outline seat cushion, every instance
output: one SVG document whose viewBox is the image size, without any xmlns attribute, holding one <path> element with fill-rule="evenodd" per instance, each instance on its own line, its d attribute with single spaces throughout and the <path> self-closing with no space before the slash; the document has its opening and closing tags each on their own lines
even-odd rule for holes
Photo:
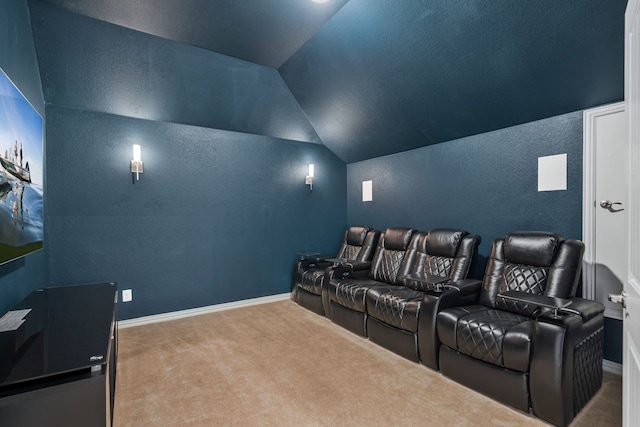
<svg viewBox="0 0 640 427">
<path fill-rule="evenodd" d="M 528 372 L 529 366 L 532 339 L 535 321 L 528 317 L 513 313 L 493 309 L 478 305 L 446 309 L 438 314 L 437 328 L 441 342 L 451 348 L 463 354 L 490 364 L 522 372 Z"/>
<path fill-rule="evenodd" d="M 364 313 L 366 305 L 365 298 L 368 290 L 374 287 L 381 286 L 385 286 L 385 284 L 375 280 L 369 279 L 347 279 L 332 280 L 329 285 L 329 294 L 331 301 L 336 303 L 346 308 L 356 311 Z"/>
<path fill-rule="evenodd" d="M 321 295 L 326 269 L 312 269 L 310 270 L 306 270 L 302 272 L 299 278 L 297 285 L 308 292 L 317 295 Z"/>
<path fill-rule="evenodd" d="M 424 293 L 408 288 L 401 286 L 397 286 L 396 289 L 390 288 L 378 288 L 370 290 L 367 295 L 367 311 L 368 315 L 386 324 L 405 331 L 416 333 L 418 326 L 418 316 L 422 300 Z"/>
</svg>

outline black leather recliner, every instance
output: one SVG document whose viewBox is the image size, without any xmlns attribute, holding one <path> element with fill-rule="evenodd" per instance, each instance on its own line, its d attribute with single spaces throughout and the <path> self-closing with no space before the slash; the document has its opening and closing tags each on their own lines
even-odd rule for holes
<svg viewBox="0 0 640 427">
<path fill-rule="evenodd" d="M 401 280 L 402 286 L 377 287 L 367 292 L 367 334 L 372 341 L 411 360 L 418 362 L 420 358 L 433 359 L 439 350 L 439 341 L 433 339 L 436 327 L 435 316 L 440 308 L 472 303 L 477 300 L 480 286 L 477 284 L 466 290 L 466 282 L 459 282 L 466 278 L 480 240 L 479 236 L 469 235 L 465 230 L 449 229 L 436 229 L 414 234 L 400 270 L 404 275 L 417 273 L 448 278 L 447 287 L 439 291 L 426 283 L 410 280 Z"/>
<path fill-rule="evenodd" d="M 292 299 L 302 306 L 320 315 L 328 315 L 328 297 L 325 282 L 325 276 L 336 263 L 325 260 L 329 257 L 310 257 L 310 258 L 298 261 L 296 265 L 292 290 Z M 353 226 L 345 231 L 344 238 L 336 258 L 353 264 L 356 271 L 368 269 L 381 232 L 365 226 Z"/>
<path fill-rule="evenodd" d="M 557 234 L 537 232 L 513 233 L 495 241 L 485 274 L 478 304 L 442 310 L 437 316 L 437 332 L 441 342 L 439 364 L 444 375 L 489 396 L 524 411 L 530 411 L 535 415 L 558 426 L 566 426 L 600 388 L 602 377 L 604 306 L 600 303 L 574 297 L 580 275 L 584 245 L 577 240 L 565 240 Z"/>
<path fill-rule="evenodd" d="M 368 291 L 374 287 L 387 286 L 391 284 L 400 285 L 400 267 L 412 237 L 416 230 L 409 228 L 388 228 L 380 237 L 367 276 L 363 277 L 354 273 L 354 265 L 346 265 L 336 268 L 328 281 L 329 311 L 329 317 L 335 323 L 359 335 L 366 337 L 366 319 L 367 315 L 365 298 Z"/>
</svg>

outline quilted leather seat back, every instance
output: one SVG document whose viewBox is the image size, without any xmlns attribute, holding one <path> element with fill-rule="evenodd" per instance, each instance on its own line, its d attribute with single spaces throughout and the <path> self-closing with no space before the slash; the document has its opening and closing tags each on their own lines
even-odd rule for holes
<svg viewBox="0 0 640 427">
<path fill-rule="evenodd" d="M 414 234 L 413 238 L 401 269 L 402 275 L 410 273 L 424 273 L 438 276 L 449 277 L 453 281 L 461 280 L 466 277 L 479 240 L 479 236 L 471 236 L 465 230 L 451 229 L 432 229 L 428 233 L 422 232 Z M 424 284 L 411 281 L 405 284 L 415 290 L 424 290 Z"/>
<path fill-rule="evenodd" d="M 408 228 L 388 228 L 380 237 L 372 262 L 371 268 L 369 274 L 372 279 L 391 284 L 401 284 L 398 280 L 400 268 L 412 237 L 416 230 Z"/>
<path fill-rule="evenodd" d="M 499 293 L 515 290 L 540 295 L 544 294 L 546 289 L 548 273 L 548 268 L 505 263 L 502 280 L 498 289 Z M 533 316 L 537 314 L 539 310 L 538 306 L 530 306 L 530 305 L 497 298 L 496 303 L 496 308 L 506 311 L 527 316 Z"/>
<path fill-rule="evenodd" d="M 367 234 L 371 229 L 371 227 L 353 226 L 345 231 L 343 242 L 337 255 L 337 257 L 351 260 L 355 260 L 359 253 L 365 241 Z"/>
<path fill-rule="evenodd" d="M 432 257 L 451 258 L 451 266 L 446 274 L 437 274 L 442 275 L 449 276 L 452 283 L 466 278 L 480 241 L 480 237 L 476 235 L 471 235 L 467 232 L 463 230 L 451 229 L 435 229 L 430 231 L 427 240 L 427 253 Z M 434 268 L 430 274 L 436 274 L 436 268 Z M 434 262 L 430 260 L 430 264 Z"/>
<path fill-rule="evenodd" d="M 363 227 L 355 226 L 349 228 L 345 233 L 345 237 L 336 257 L 350 260 L 361 261 L 370 261 L 372 257 L 379 239 L 380 232 L 369 227 Z"/>
<path fill-rule="evenodd" d="M 361 251 L 361 246 L 344 245 L 344 247 L 341 251 L 339 255 L 339 259 L 340 258 L 351 260 L 355 260 L 358 256 L 360 251 Z"/>
<path fill-rule="evenodd" d="M 424 268 L 425 273 L 438 276 L 449 277 L 452 269 L 453 261 L 463 236 L 469 233 L 465 231 L 459 230 L 449 230 L 440 229 L 429 231 L 426 238 L 424 250 L 420 251 L 426 254 Z"/>
<path fill-rule="evenodd" d="M 532 307 L 527 304 L 517 303 L 498 298 L 497 294 L 511 290 L 564 298 L 574 297 L 580 272 L 580 262 L 584 248 L 582 242 L 570 240 L 566 241 L 560 236 L 554 233 L 538 232 L 517 232 L 495 241 L 487 267 L 479 303 L 487 306 L 527 316 L 536 316 L 538 307 Z"/>
</svg>

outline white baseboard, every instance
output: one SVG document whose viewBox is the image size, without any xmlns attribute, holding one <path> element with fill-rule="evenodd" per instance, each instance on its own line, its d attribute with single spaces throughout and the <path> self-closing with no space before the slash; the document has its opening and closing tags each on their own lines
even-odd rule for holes
<svg viewBox="0 0 640 427">
<path fill-rule="evenodd" d="M 118 329 L 122 329 L 132 327 L 173 320 L 210 313 L 261 304 L 286 300 L 291 298 L 289 292 L 284 294 L 280 294 L 220 304 L 160 314 L 118 321 Z"/>
<path fill-rule="evenodd" d="M 604 359 L 603 362 L 603 370 L 610 373 L 622 376 L 622 364 L 614 362 Z"/>
</svg>

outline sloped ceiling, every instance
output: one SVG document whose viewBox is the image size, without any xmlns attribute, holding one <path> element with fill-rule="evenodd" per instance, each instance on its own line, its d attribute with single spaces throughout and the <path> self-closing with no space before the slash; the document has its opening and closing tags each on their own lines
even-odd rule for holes
<svg viewBox="0 0 640 427">
<path fill-rule="evenodd" d="M 177 123 L 304 142 L 321 143 L 302 110 L 276 69 L 263 66 L 229 56 L 151 35 L 68 11 L 42 2 L 30 2 L 31 21 L 46 104 L 80 110 L 169 123 Z"/>
<path fill-rule="evenodd" d="M 393 1 L 350 0 L 319 32 L 281 67 L 280 72 L 324 144 L 345 161 L 352 162 L 486 132 L 623 99 L 624 11 L 626 0 L 536 1 L 457 0 Z"/>
<path fill-rule="evenodd" d="M 110 0 L 45 0 L 59 8 L 278 70 L 303 113 L 295 119 L 309 122 L 313 129 L 306 139 L 314 143 L 316 137 L 344 161 L 349 163 L 503 128 L 623 99 L 624 10 L 628 0 L 592 0 L 570 1 L 544 0 L 412 0 L 394 1 L 372 0 L 333 0 L 320 5 L 309 0 Z"/>
<path fill-rule="evenodd" d="M 314 34 L 319 28 L 345 4 L 348 0 L 332 0 L 326 3 L 316 3 L 310 0 L 42 0 L 70 11 L 136 30 L 209 50 L 272 68 L 278 68 Z"/>
</svg>

